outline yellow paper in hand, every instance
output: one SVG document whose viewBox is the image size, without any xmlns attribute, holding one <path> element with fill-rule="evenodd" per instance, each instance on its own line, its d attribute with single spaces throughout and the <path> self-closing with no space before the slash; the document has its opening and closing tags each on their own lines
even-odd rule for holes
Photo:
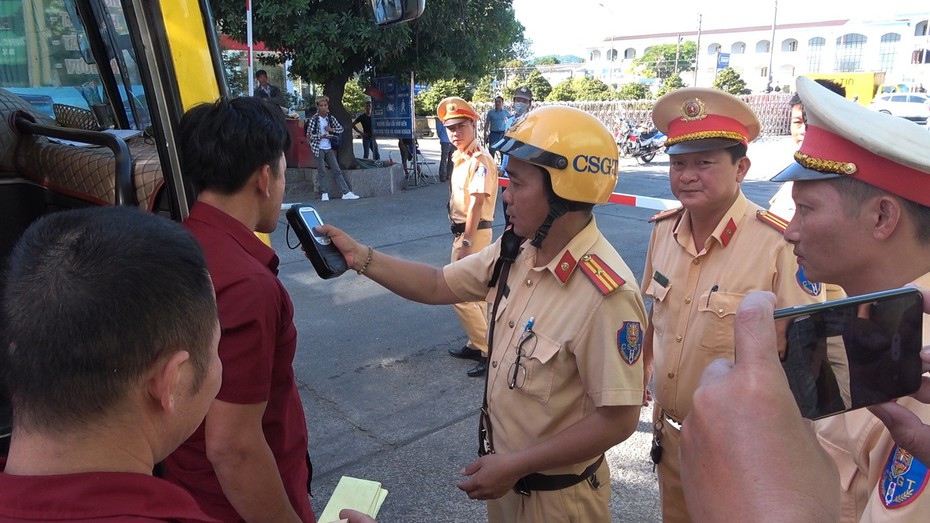
<svg viewBox="0 0 930 523">
<path fill-rule="evenodd" d="M 325 523 L 338 521 L 339 511 L 346 508 L 354 509 L 367 514 L 375 519 L 382 504 L 386 498 L 388 491 L 382 488 L 379 482 L 344 476 L 340 480 L 318 521 Z"/>
</svg>

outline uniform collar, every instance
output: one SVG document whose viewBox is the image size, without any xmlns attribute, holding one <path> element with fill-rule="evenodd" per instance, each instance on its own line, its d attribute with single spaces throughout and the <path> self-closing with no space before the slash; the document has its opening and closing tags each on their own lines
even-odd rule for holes
<svg viewBox="0 0 930 523">
<path fill-rule="evenodd" d="M 716 241 L 720 246 L 725 248 L 736 234 L 737 230 L 741 223 L 749 204 L 748 200 L 740 189 L 736 199 L 726 213 L 718 223 L 710 238 Z M 681 218 L 676 225 L 673 233 L 679 244 L 686 248 L 693 245 L 690 222 L 691 220 L 691 213 L 686 209 L 682 214 Z"/>
<path fill-rule="evenodd" d="M 467 158 L 475 155 L 482 150 L 480 143 L 476 138 L 468 146 L 465 151 L 461 151 L 457 150 L 453 153 L 453 161 L 458 162 L 460 158 Z"/>
<path fill-rule="evenodd" d="M 578 265 L 583 256 L 590 251 L 600 235 L 593 214 L 588 224 L 569 242 L 567 246 L 550 261 L 543 269 L 550 271 L 561 284 L 566 283 Z M 537 249 L 527 243 L 525 249 Z M 531 259 L 535 259 L 535 251 L 533 253 Z"/>
</svg>

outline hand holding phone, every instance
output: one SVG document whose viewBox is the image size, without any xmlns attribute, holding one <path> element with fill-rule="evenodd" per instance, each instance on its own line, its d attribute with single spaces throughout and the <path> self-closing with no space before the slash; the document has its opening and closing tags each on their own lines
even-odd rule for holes
<svg viewBox="0 0 930 523">
<path fill-rule="evenodd" d="M 288 222 L 295 232 L 306 254 L 320 277 L 324 279 L 329 279 L 340 275 L 349 269 L 343 254 L 332 243 L 328 236 L 317 231 L 316 227 L 324 225 L 316 209 L 309 205 L 301 204 L 296 204 L 287 209 L 286 216 Z"/>
<path fill-rule="evenodd" d="M 791 388 L 803 416 L 812 420 L 859 408 L 885 402 L 915 393 L 921 385 L 922 364 L 921 360 L 923 300 L 920 292 L 911 288 L 903 288 L 806 306 L 775 310 L 775 321 L 787 322 L 777 331 L 785 333 L 784 345 L 787 349 L 783 364 Z"/>
</svg>

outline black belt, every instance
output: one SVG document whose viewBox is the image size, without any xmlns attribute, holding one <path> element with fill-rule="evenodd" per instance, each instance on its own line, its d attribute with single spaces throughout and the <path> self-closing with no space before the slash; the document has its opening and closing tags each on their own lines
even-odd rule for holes
<svg viewBox="0 0 930 523">
<path fill-rule="evenodd" d="M 465 232 L 466 224 L 464 223 L 453 223 L 451 226 L 451 231 L 453 235 L 458 236 Z M 478 230 L 485 229 L 489 229 L 493 226 L 493 222 L 481 220 L 478 224 L 477 228 Z"/>
<path fill-rule="evenodd" d="M 515 484 L 514 489 L 517 493 L 528 497 L 532 491 L 554 491 L 573 486 L 592 477 L 591 482 L 593 488 L 599 488 L 600 485 L 596 478 L 595 473 L 602 463 L 604 459 L 603 453 L 595 462 L 590 465 L 580 474 L 570 474 L 548 475 L 537 473 L 533 473 L 523 477 Z"/>
</svg>

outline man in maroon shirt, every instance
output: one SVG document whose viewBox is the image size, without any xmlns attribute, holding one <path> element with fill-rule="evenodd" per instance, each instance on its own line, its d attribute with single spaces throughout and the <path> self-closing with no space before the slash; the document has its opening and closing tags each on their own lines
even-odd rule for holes
<svg viewBox="0 0 930 523">
<path fill-rule="evenodd" d="M 224 521 L 315 521 L 308 495 L 309 476 L 308 439 L 305 418 L 292 367 L 297 344 L 292 302 L 277 276 L 278 258 L 274 251 L 257 238 L 253 232 L 271 233 L 277 225 L 285 186 L 285 152 L 291 141 L 282 114 L 273 106 L 251 97 L 197 106 L 187 112 L 180 123 L 180 155 L 183 171 L 199 193 L 184 226 L 198 239 L 205 253 L 216 293 L 222 333 L 218 351 L 223 364 L 223 384 L 202 425 L 165 463 L 166 478 L 188 489 L 208 514 Z"/>
<path fill-rule="evenodd" d="M 164 480 L 152 477 L 152 468 L 197 429 L 219 388 L 222 367 L 217 354 L 219 331 L 214 297 L 203 254 L 194 239 L 176 223 L 132 208 L 109 207 L 55 213 L 31 226 L 19 241 L 11 257 L 2 304 L 4 347 L 0 364 L 12 400 L 15 421 L 5 473 L 0 473 L 0 521 L 163 521 L 212 522 L 188 492 Z"/>
</svg>

